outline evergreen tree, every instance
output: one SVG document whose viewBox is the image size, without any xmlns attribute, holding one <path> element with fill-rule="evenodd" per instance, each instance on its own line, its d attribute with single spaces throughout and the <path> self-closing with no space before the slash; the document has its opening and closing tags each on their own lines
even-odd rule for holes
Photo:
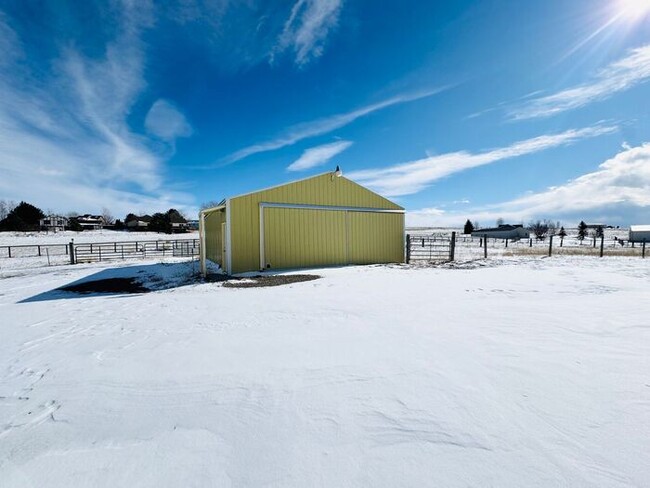
<svg viewBox="0 0 650 488">
<path fill-rule="evenodd" d="M 80 224 L 78 220 L 78 217 L 74 216 L 76 217 L 70 217 L 68 220 L 68 230 L 79 232 L 83 231 L 84 229 Z"/>
<path fill-rule="evenodd" d="M 45 216 L 42 210 L 28 203 L 21 201 L 20 204 L 13 209 L 8 213 L 7 217 L 0 221 L 0 230 L 17 231 L 24 231 L 39 230 L 40 226 L 40 220 Z"/>
<path fill-rule="evenodd" d="M 566 237 L 567 234 L 563 226 L 562 226 L 559 231 L 558 235 L 562 238 Z"/>
<path fill-rule="evenodd" d="M 152 217 L 152 219 L 148 226 L 148 230 L 156 232 L 161 232 L 171 234 L 172 232 L 172 227 L 170 218 L 169 213 L 155 213 Z"/>
<path fill-rule="evenodd" d="M 588 229 L 587 224 L 583 221 L 582 220 L 578 226 L 578 231 L 577 238 L 581 241 L 582 241 L 587 237 Z"/>
<path fill-rule="evenodd" d="M 465 224 L 464 227 L 463 233 L 466 234 L 471 234 L 474 230 L 474 226 L 471 221 L 471 220 L 468 219 Z"/>
</svg>

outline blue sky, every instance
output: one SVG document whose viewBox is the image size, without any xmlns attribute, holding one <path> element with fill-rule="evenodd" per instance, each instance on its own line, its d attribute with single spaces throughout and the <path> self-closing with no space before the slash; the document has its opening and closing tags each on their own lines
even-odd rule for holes
<svg viewBox="0 0 650 488">
<path fill-rule="evenodd" d="M 52 211 L 98 212 L 106 206 L 118 217 L 128 212 L 151 212 L 176 207 L 193 216 L 202 203 L 327 171 L 340 164 L 345 175 L 397 201 L 407 209 L 410 225 L 461 225 L 468 217 L 490 226 L 499 217 L 516 222 L 542 217 L 572 223 L 582 219 L 623 225 L 650 221 L 650 0 L 415 1 L 313 0 L 272 1 L 182 0 L 157 4 L 140 1 L 1 1 L 0 9 L 0 199 L 27 200 Z"/>
</svg>

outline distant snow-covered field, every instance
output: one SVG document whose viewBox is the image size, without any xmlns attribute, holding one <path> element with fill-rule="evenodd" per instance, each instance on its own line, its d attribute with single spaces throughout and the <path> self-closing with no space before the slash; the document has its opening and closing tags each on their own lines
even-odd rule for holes
<svg viewBox="0 0 650 488">
<path fill-rule="evenodd" d="M 199 240 L 198 232 L 171 234 L 147 232 L 133 232 L 108 230 L 107 229 L 78 232 L 67 231 L 54 233 L 38 232 L 0 232 L 0 278 L 6 273 L 17 269 L 36 268 L 69 264 L 69 259 L 67 246 L 73 239 L 75 244 L 89 244 L 125 242 L 151 243 L 146 248 L 154 249 L 156 245 L 151 241 L 184 240 Z M 16 246 L 9 250 L 6 246 Z M 146 259 L 146 252 L 142 255 Z M 12 257 L 8 257 L 10 251 Z"/>
<path fill-rule="evenodd" d="M 323 276 L 318 280 L 276 287 L 239 289 L 195 281 L 196 262 L 157 263 L 152 261 L 16 270 L 0 280 L 0 487 L 230 486 L 247 487 L 373 486 L 624 487 L 650 485 L 650 299 L 650 259 L 557 257 L 496 259 L 425 268 L 400 265 L 336 268 L 308 271 Z M 127 295 L 80 295 L 52 290 L 73 282 L 134 276 L 157 292 Z"/>
<path fill-rule="evenodd" d="M 198 232 L 171 234 L 148 232 L 140 232 L 118 231 L 103 229 L 101 230 L 90 230 L 79 232 L 70 231 L 56 232 L 0 232 L 0 246 L 59 244 L 68 244 L 72 238 L 77 243 L 85 243 L 146 240 L 181 239 L 198 239 Z"/>
</svg>

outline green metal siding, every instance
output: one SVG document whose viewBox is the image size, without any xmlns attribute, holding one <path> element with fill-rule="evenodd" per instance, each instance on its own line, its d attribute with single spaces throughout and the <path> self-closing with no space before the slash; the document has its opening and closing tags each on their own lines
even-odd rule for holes
<svg viewBox="0 0 650 488">
<path fill-rule="evenodd" d="M 282 265 L 271 264 L 275 268 L 284 268 L 333 264 L 343 264 L 347 262 L 403 262 L 403 214 L 400 214 L 402 225 L 399 236 L 394 232 L 395 214 L 372 214 L 377 216 L 373 223 L 388 222 L 389 234 L 385 234 L 383 225 L 367 239 L 391 239 L 392 245 L 373 247 L 361 240 L 363 233 L 369 229 L 367 225 L 357 231 L 359 243 L 354 245 L 354 251 L 342 261 L 338 248 L 340 241 L 349 238 L 345 226 L 341 226 L 339 217 L 325 216 L 335 212 L 331 210 L 303 210 L 291 214 L 290 209 L 267 209 L 271 218 L 276 218 L 274 225 L 278 226 L 268 237 L 274 247 L 265 250 Z M 404 210 L 398 205 L 343 177 L 336 177 L 329 173 L 323 175 L 230 199 L 230 227 L 232 273 L 260 270 L 260 203 L 279 203 L 371 208 L 389 210 Z M 274 212 L 277 210 L 288 210 L 288 212 Z M 265 234 L 270 226 L 265 224 Z M 280 247 L 283 238 L 287 242 Z M 299 228 L 302 234 L 296 237 Z M 401 249 L 398 257 L 397 248 Z M 364 257 L 364 252 L 371 253 Z"/>
<path fill-rule="evenodd" d="M 348 251 L 348 264 L 363 264 L 404 262 L 404 213 L 381 213 L 359 212 L 349 211 L 347 215 L 348 221 L 347 231 Z"/>
<path fill-rule="evenodd" d="M 264 208 L 264 254 L 265 262 L 269 267 L 278 269 L 287 268 L 347 264 L 346 232 L 346 211 L 329 211 L 306 209 L 282 208 Z"/>
<path fill-rule="evenodd" d="M 223 268 L 225 267 L 222 258 L 224 246 L 225 244 L 222 237 L 222 224 L 225 223 L 225 210 L 221 210 L 209 213 L 205 217 L 205 232 L 206 254 L 206 258 L 218 264 Z"/>
</svg>

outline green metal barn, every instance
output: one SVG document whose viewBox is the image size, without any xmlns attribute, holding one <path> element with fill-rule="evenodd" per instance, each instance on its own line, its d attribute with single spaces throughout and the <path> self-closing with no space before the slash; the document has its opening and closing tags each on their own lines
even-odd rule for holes
<svg viewBox="0 0 650 488">
<path fill-rule="evenodd" d="M 225 199 L 221 205 L 200 211 L 201 254 L 202 272 L 206 271 L 206 259 L 218 264 L 228 274 L 269 269 L 282 269 L 355 264 L 404 262 L 404 208 L 344 177 L 337 171 L 323 174 L 259 191 Z"/>
</svg>

